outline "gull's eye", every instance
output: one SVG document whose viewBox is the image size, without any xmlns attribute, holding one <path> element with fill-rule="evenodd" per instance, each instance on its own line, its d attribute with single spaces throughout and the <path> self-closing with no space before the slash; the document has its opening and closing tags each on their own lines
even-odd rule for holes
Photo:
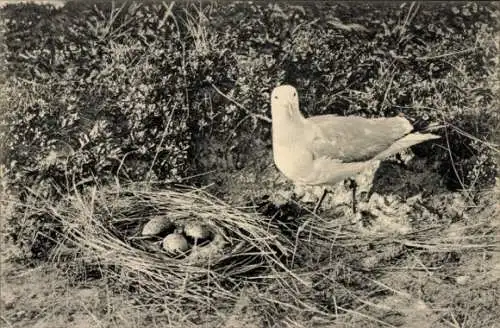
<svg viewBox="0 0 500 328">
<path fill-rule="evenodd" d="M 278 99 L 278 96 L 274 96 L 274 99 Z"/>
<path fill-rule="evenodd" d="M 294 98 L 296 96 L 296 92 L 294 92 L 293 95 Z"/>
</svg>

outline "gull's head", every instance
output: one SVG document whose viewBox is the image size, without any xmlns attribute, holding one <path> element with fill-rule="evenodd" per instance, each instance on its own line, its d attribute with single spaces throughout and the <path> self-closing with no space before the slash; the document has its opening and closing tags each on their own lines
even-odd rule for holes
<svg viewBox="0 0 500 328">
<path fill-rule="evenodd" d="M 272 115 L 273 121 L 278 120 L 291 120 L 300 119 L 302 116 L 299 111 L 299 103 L 297 90 L 293 86 L 287 85 L 277 86 L 272 92 L 271 95 L 271 105 Z"/>
</svg>

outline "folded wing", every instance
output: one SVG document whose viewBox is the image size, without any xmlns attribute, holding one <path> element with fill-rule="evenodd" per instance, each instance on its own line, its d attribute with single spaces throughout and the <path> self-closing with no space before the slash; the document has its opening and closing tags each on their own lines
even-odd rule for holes
<svg viewBox="0 0 500 328">
<path fill-rule="evenodd" d="M 368 118 L 350 116 L 344 117 L 332 115 L 322 115 L 310 117 L 306 120 L 308 128 L 311 132 L 310 136 L 311 140 L 310 142 L 311 148 L 314 158 L 331 158 L 340 160 L 343 162 L 355 162 L 368 160 L 373 158 L 391 147 L 391 145 L 411 132 L 413 128 L 409 121 L 402 117 L 367 119 Z"/>
</svg>

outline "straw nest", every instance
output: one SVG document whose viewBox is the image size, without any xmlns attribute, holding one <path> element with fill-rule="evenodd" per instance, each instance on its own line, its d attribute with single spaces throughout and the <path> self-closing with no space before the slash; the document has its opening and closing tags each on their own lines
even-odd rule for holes
<svg viewBox="0 0 500 328">
<path fill-rule="evenodd" d="M 236 290 L 249 282 L 263 282 L 294 274 L 286 267 L 293 251 L 293 244 L 281 231 L 273 219 L 259 214 L 250 208 L 234 208 L 201 189 L 176 187 L 160 190 L 153 190 L 136 186 L 93 188 L 84 193 L 77 193 L 69 197 L 59 206 L 50 210 L 62 223 L 64 236 L 79 250 L 81 258 L 88 264 L 98 265 L 114 275 L 122 284 L 139 290 L 141 294 L 153 298 L 157 297 L 174 305 L 169 307 L 173 312 L 175 307 L 184 308 L 187 304 L 200 310 L 200 304 L 216 303 L 229 305 L 238 298 Z M 172 254 L 162 249 L 163 235 L 144 236 L 140 234 L 147 223 L 158 217 L 166 218 L 171 224 L 166 233 L 182 230 L 193 222 L 202 224 L 211 232 L 208 245 L 190 245 L 189 251 L 179 254 Z"/>
</svg>

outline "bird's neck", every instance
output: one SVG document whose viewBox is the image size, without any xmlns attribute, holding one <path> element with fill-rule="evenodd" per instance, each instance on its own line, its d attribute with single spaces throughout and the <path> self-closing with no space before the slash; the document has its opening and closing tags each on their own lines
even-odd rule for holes
<svg viewBox="0 0 500 328">
<path fill-rule="evenodd" d="M 277 118 L 273 117 L 272 130 L 273 139 L 273 143 L 289 144 L 303 137 L 300 132 L 304 131 L 305 119 L 300 113 L 296 113 L 299 115 L 294 115 L 283 117 Z"/>
</svg>

